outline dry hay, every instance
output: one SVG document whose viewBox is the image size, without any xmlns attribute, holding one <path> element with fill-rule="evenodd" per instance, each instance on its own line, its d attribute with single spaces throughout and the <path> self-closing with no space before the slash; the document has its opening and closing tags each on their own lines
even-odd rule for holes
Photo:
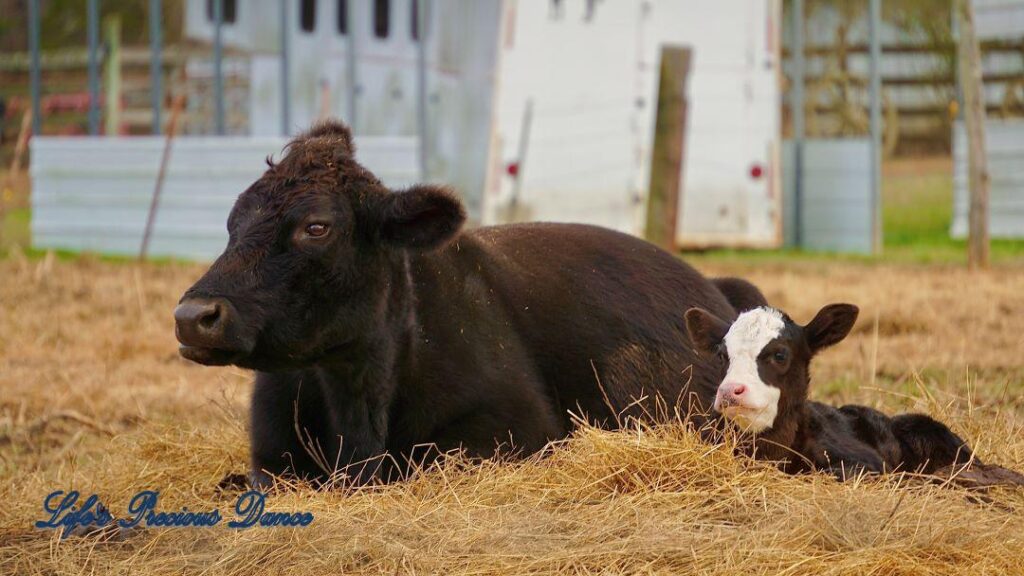
<svg viewBox="0 0 1024 576">
<path fill-rule="evenodd" d="M 999 489 L 981 494 L 905 476 L 840 484 L 824 476 L 788 477 L 767 466 L 732 456 L 730 445 L 708 446 L 682 426 L 631 429 L 614 433 L 585 428 L 546 455 L 523 462 L 470 464 L 453 459 L 403 484 L 353 491 L 317 492 L 304 488 L 272 494 L 271 510 L 310 510 L 316 518 L 311 527 L 295 529 L 143 529 L 115 542 L 91 536 L 64 539 L 32 527 L 42 516 L 41 499 L 55 488 L 94 492 L 118 514 L 140 489 L 160 489 L 162 510 L 220 510 L 227 518 L 236 495 L 216 490 L 222 476 L 246 469 L 246 410 L 249 376 L 241 370 L 203 368 L 186 364 L 176 356 L 170 312 L 178 296 L 203 269 L 193 266 L 30 261 L 14 258 L 0 265 L 0 574 L 152 574 L 529 573 L 869 574 L 1024 573 L 1024 491 Z M 889 410 L 922 409 L 948 422 L 978 448 L 981 458 L 1024 469 L 1021 396 L 1024 271 L 1004 269 L 973 277 L 954 269 L 825 264 L 751 267 L 704 263 L 703 270 L 749 276 L 762 286 L 770 298 L 804 321 L 825 301 L 846 300 L 862 304 L 865 318 L 851 340 L 823 357 L 815 373 L 816 394 L 869 403 Z"/>
</svg>

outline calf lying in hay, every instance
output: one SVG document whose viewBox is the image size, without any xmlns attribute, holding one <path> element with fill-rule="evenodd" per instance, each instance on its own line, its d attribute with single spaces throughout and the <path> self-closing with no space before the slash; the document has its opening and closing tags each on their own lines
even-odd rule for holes
<svg viewBox="0 0 1024 576">
<path fill-rule="evenodd" d="M 754 440 L 747 445 L 755 458 L 781 462 L 785 472 L 828 471 L 841 480 L 867 473 L 877 474 L 898 471 L 961 477 L 959 482 L 970 485 L 1024 484 L 1024 475 L 999 467 L 980 463 L 966 442 L 941 423 L 923 414 L 905 414 L 891 417 L 865 406 L 849 405 L 838 408 L 808 400 L 809 364 L 816 353 L 844 339 L 855 323 L 859 308 L 849 304 L 833 304 L 822 308 L 810 323 L 802 327 L 781 311 L 768 306 L 736 305 L 746 309 L 731 324 L 704 310 L 692 307 L 686 314 L 686 324 L 692 340 L 702 353 L 719 355 L 728 368 L 713 403 L 715 410 Z"/>
</svg>

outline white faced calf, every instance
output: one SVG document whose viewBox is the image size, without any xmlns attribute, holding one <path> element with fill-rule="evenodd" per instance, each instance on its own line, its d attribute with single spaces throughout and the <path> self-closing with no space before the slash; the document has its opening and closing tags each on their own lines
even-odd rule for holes
<svg viewBox="0 0 1024 576">
<path fill-rule="evenodd" d="M 769 430 L 806 400 L 809 381 L 809 362 L 817 352 L 842 340 L 852 328 L 858 315 L 858 307 L 848 304 L 832 304 L 821 309 L 809 325 L 800 326 L 779 310 L 765 306 L 741 313 L 731 325 L 703 309 L 695 308 L 688 310 L 685 317 L 690 337 L 700 353 L 720 355 L 727 365 L 725 376 L 718 389 L 713 408 L 744 431 L 759 434 Z"/>
<path fill-rule="evenodd" d="M 786 471 L 828 470 L 841 479 L 861 474 L 902 470 L 932 473 L 951 466 L 957 470 L 978 464 L 969 446 L 945 425 L 923 414 L 904 414 L 892 418 L 869 407 L 850 405 L 839 408 L 807 400 L 810 361 L 817 352 L 842 340 L 852 328 L 858 315 L 857 307 L 847 304 L 834 304 L 822 308 L 810 323 L 802 327 L 778 310 L 765 306 L 741 313 L 731 325 L 704 310 L 693 308 L 686 313 L 687 327 L 694 345 L 703 353 L 718 354 L 726 365 L 725 376 L 717 391 L 714 409 L 743 431 L 754 435 L 755 441 L 749 445 L 755 457 L 780 462 Z M 1024 476 L 997 466 L 987 466 L 981 470 L 997 483 L 1024 484 Z"/>
</svg>

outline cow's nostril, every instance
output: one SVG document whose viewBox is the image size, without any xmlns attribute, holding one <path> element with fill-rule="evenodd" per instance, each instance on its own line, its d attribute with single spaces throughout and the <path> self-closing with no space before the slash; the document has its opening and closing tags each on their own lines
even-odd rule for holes
<svg viewBox="0 0 1024 576">
<path fill-rule="evenodd" d="M 211 330 L 215 328 L 221 318 L 222 313 L 220 304 L 213 304 L 210 308 L 202 313 L 198 320 L 200 327 L 206 330 Z"/>
<path fill-rule="evenodd" d="M 190 346 L 210 347 L 219 348 L 224 346 L 230 322 L 231 310 L 230 304 L 221 299 L 190 298 L 180 303 L 175 310 L 174 314 L 176 322 L 176 333 L 181 343 Z"/>
<path fill-rule="evenodd" d="M 746 392 L 746 388 L 747 389 L 745 385 L 737 385 L 739 386 L 735 386 L 732 390 L 732 395 L 737 397 L 742 395 Z"/>
</svg>

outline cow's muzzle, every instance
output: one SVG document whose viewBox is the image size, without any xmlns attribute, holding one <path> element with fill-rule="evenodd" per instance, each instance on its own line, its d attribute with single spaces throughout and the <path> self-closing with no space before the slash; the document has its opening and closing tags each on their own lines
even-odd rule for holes
<svg viewBox="0 0 1024 576">
<path fill-rule="evenodd" d="M 252 338 L 246 337 L 239 320 L 237 310 L 227 299 L 218 298 L 190 297 L 182 300 L 175 309 L 176 336 L 180 344 L 179 353 L 187 359 L 206 365 L 221 365 L 230 364 L 248 354 L 253 347 Z"/>
</svg>

